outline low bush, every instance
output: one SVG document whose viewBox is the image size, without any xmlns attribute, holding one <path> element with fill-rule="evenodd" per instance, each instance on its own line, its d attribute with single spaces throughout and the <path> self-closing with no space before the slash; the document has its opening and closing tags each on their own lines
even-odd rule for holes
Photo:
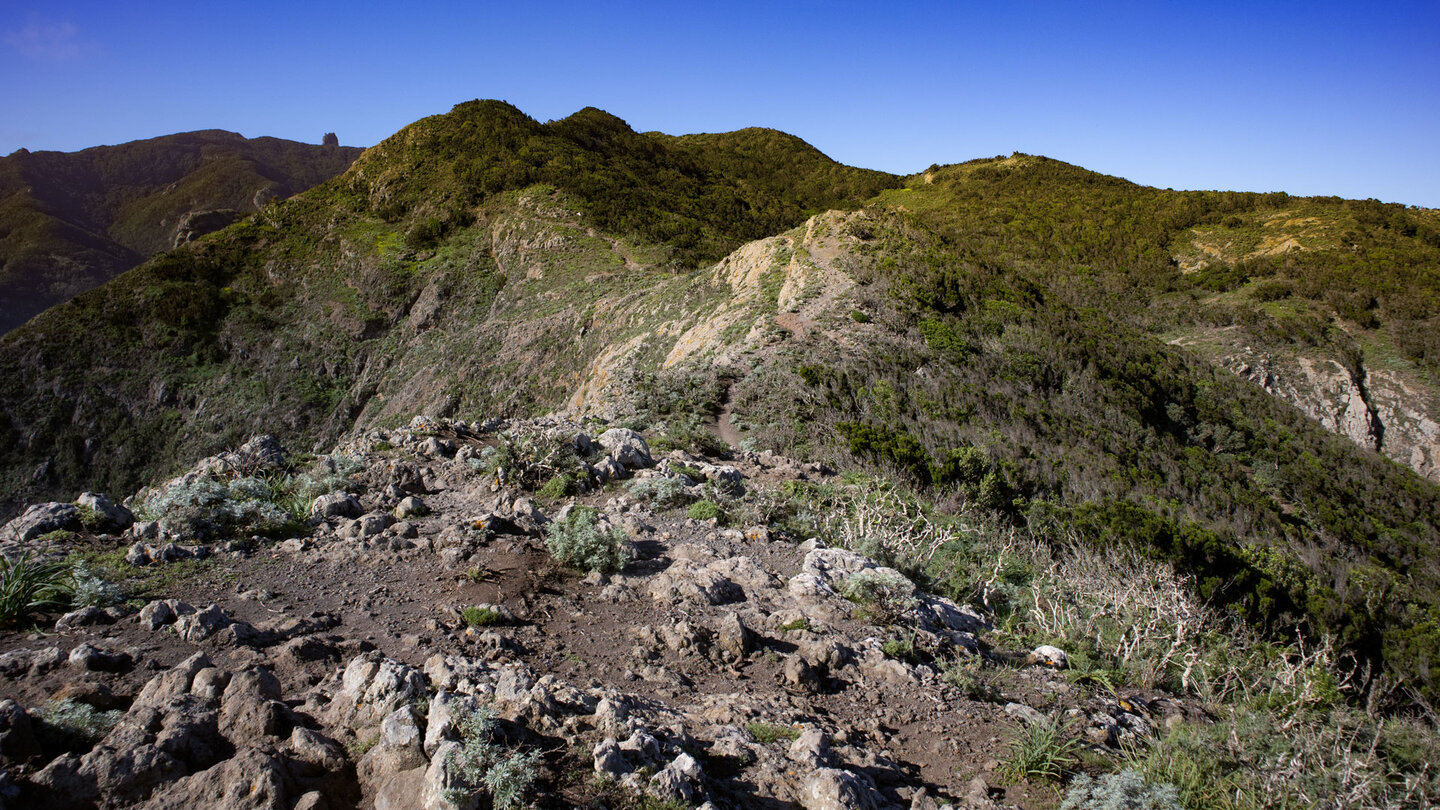
<svg viewBox="0 0 1440 810">
<path fill-rule="evenodd" d="M 1071 725 L 1055 717 L 1050 717 L 1043 721 L 1026 726 L 1010 744 L 1009 757 L 1003 767 L 1004 774 L 1015 780 L 1021 779 L 1057 781 L 1074 769 L 1078 762 L 1077 754 L 1081 749 L 1080 743 L 1071 735 Z"/>
<path fill-rule="evenodd" d="M 598 511 L 587 507 L 575 507 L 564 519 L 552 522 L 547 531 L 546 546 L 557 562 L 575 569 L 608 573 L 622 570 L 633 557 L 633 545 L 624 531 L 618 528 L 600 525 Z"/>
<path fill-rule="evenodd" d="M 277 475 L 271 478 L 245 477 L 232 478 L 212 474 L 165 488 L 148 496 L 138 510 L 140 518 L 157 521 L 166 532 L 202 540 L 248 535 L 279 536 L 296 528 L 308 510 L 309 502 L 293 495 L 285 480 Z"/>
<path fill-rule="evenodd" d="M 119 603 L 122 599 L 122 594 L 116 585 L 106 580 L 83 562 L 75 562 L 71 569 L 71 585 L 70 602 L 72 607 L 107 607 Z"/>
<path fill-rule="evenodd" d="M 1059 810 L 1181 810 L 1178 791 L 1174 785 L 1166 784 L 1153 785 L 1146 782 L 1142 775 L 1130 768 L 1117 773 L 1104 775 L 1097 779 L 1084 774 L 1078 776 L 1067 791 Z"/>
<path fill-rule="evenodd" d="M 704 499 L 691 504 L 687 511 L 687 517 L 693 520 L 702 521 L 715 520 L 723 525 L 726 516 L 723 508 L 715 501 L 708 499 Z"/>
<path fill-rule="evenodd" d="M 99 710 L 87 704 L 69 699 L 50 700 L 34 713 L 36 735 L 43 749 L 49 752 L 67 752 L 81 754 L 89 751 L 118 723 L 124 712 L 120 710 Z"/>
<path fill-rule="evenodd" d="M 758 721 L 746 723 L 746 729 L 756 742 L 762 744 L 770 744 L 781 740 L 792 741 L 798 738 L 802 732 L 791 726 L 780 725 Z"/>
<path fill-rule="evenodd" d="M 498 611 L 491 608 L 470 606 L 465 608 L 461 611 L 461 617 L 469 627 L 483 627 L 501 624 L 505 621 L 504 615 Z"/>
<path fill-rule="evenodd" d="M 465 787 L 447 791 L 447 799 L 458 806 L 473 806 L 478 793 L 488 794 L 493 810 L 516 810 L 524 806 L 534 793 L 534 785 L 539 777 L 540 753 L 502 744 L 500 729 L 493 710 L 479 709 L 462 714 L 457 723 L 461 739 L 461 749 L 455 753 L 453 762 Z"/>
<path fill-rule="evenodd" d="M 863 618 L 881 625 L 891 625 L 901 623 L 918 604 L 913 583 L 896 572 L 877 569 L 865 569 L 850 576 L 842 584 L 839 594 L 857 605 L 857 611 Z"/>
<path fill-rule="evenodd" d="M 651 504 L 661 509 L 676 508 L 690 504 L 695 498 L 681 480 L 676 478 L 659 476 L 636 479 L 629 484 L 628 491 L 631 497 Z"/>
<path fill-rule="evenodd" d="M 959 689 L 967 699 L 983 702 L 998 703 L 1005 702 L 1002 680 L 995 675 L 993 671 L 987 671 L 983 660 L 978 656 L 970 656 L 941 663 L 942 680 Z"/>
<path fill-rule="evenodd" d="M 550 478 L 543 486 L 536 490 L 536 494 L 542 498 L 552 501 L 557 501 L 573 493 L 576 489 L 576 483 L 573 477 L 566 473 L 559 473 Z"/>
<path fill-rule="evenodd" d="M 730 446 L 718 437 L 699 417 L 688 416 L 666 420 L 658 435 L 648 442 L 653 452 L 662 452 L 679 449 L 689 453 L 715 458 L 728 456 L 731 450 Z"/>
</svg>

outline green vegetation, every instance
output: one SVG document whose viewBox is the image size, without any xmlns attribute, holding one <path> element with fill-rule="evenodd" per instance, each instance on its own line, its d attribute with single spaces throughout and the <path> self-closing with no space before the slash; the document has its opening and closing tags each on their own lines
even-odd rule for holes
<svg viewBox="0 0 1440 810">
<path fill-rule="evenodd" d="M 0 555 L 0 624 L 11 624 L 22 620 L 36 613 L 65 609 L 70 605 L 74 588 L 71 567 L 62 562 L 41 562 L 32 560 L 28 552 L 13 560 Z"/>
<path fill-rule="evenodd" d="M 575 506 L 564 519 L 551 522 L 547 529 L 546 547 L 557 562 L 568 567 L 584 571 L 610 573 L 622 570 L 633 557 L 633 545 L 622 529 L 599 523 L 599 511 L 589 507 Z"/>
<path fill-rule="evenodd" d="M 661 509 L 676 508 L 690 504 L 694 498 L 680 479 L 671 477 L 651 477 L 633 480 L 628 486 L 628 491 L 631 497 L 643 502 L 647 502 Z"/>
<path fill-rule="evenodd" d="M 10 419 L 0 449 L 0 489 L 13 503 L 86 487 L 122 493 L 272 424 L 303 445 L 419 411 L 509 415 L 606 403 L 596 362 L 634 402 L 633 426 L 653 428 L 653 448 L 725 451 L 708 427 L 728 410 L 751 444 L 803 459 L 862 464 L 880 477 L 801 483 L 741 501 L 713 484 L 682 496 L 676 483 L 632 484 L 641 499 L 860 551 L 930 589 L 989 610 L 1006 644 L 1058 643 L 1070 653 L 1076 686 L 1108 692 L 1154 685 L 1197 697 L 1250 724 L 1271 715 L 1310 735 L 1279 752 L 1180 734 L 1137 767 L 1153 783 L 1174 783 L 1189 807 L 1221 795 L 1287 796 L 1263 772 L 1281 754 L 1358 775 L 1380 796 L 1404 795 L 1397 783 L 1429 778 L 1404 762 L 1412 745 L 1388 731 L 1440 694 L 1440 487 L 1331 433 L 1208 359 L 1168 341 L 1222 333 L 1258 350 L 1306 351 L 1356 371 L 1380 362 L 1426 392 L 1437 391 L 1440 223 L 1435 213 L 1366 201 L 1149 189 L 1024 154 L 933 169 L 897 188 L 895 180 L 834 166 L 789 138 L 762 131 L 679 138 L 635 133 L 597 110 L 543 125 L 500 103 L 476 102 L 421 122 L 370 153 L 353 172 L 139 268 L 0 340 L 0 399 Z M 882 191 L 844 225 L 839 266 L 858 283 L 815 330 L 757 329 L 727 367 L 695 360 L 665 367 L 679 338 L 671 329 L 733 302 L 731 289 L 689 269 L 754 235 L 774 235 L 817 206 L 854 207 Z M 499 436 L 480 466 L 507 484 L 552 495 L 591 486 L 570 437 Z M 293 514 L 294 483 L 260 481 L 177 497 L 175 505 L 226 531 Z M 586 570 L 623 567 L 629 546 L 578 511 L 553 531 L 560 562 Z M 1004 670 L 964 665 L 948 670 L 966 693 L 995 695 Z M 857 605 L 892 624 L 904 615 L 877 587 L 855 585 Z M 1323 718 L 1345 712 L 1348 749 Z M 228 504 L 255 503 L 250 517 L 230 521 Z M 864 343 L 836 341 L 827 330 L 863 332 Z"/>
<path fill-rule="evenodd" d="M 879 325 L 858 353 L 812 336 L 780 351 L 731 384 L 730 405 L 758 443 L 792 455 L 863 461 L 953 508 L 978 507 L 1053 544 L 1135 542 L 1147 556 L 1174 563 L 1205 597 L 1264 628 L 1300 628 L 1313 640 L 1329 634 L 1352 656 L 1426 691 L 1440 683 L 1435 652 L 1440 651 L 1440 527 L 1424 516 L 1440 514 L 1440 488 L 1323 430 L 1259 389 L 1195 355 L 1150 336 L 1194 321 L 1199 307 L 1191 277 L 1170 264 L 1172 241 L 1184 226 L 1164 211 L 1277 210 L 1300 203 L 1262 195 L 1191 195 L 1142 189 L 1047 160 L 1020 156 L 931 172 L 934 181 L 887 193 L 848 226 L 857 244 L 858 299 Z M 1027 214 L 1029 224 L 998 219 L 997 207 Z M 884 557 L 884 541 L 870 541 L 884 562 L 914 559 L 913 552 Z M 1115 228 L 1086 225 L 1111 218 Z M 1306 206 L 1346 206 L 1315 200 Z"/>
<path fill-rule="evenodd" d="M 461 610 L 461 618 L 469 627 L 488 627 L 505 623 L 505 615 L 499 611 L 489 607 L 483 607 L 469 606 Z"/>
<path fill-rule="evenodd" d="M 909 613 L 917 606 L 914 584 L 896 572 L 877 569 L 865 569 L 846 578 L 840 588 L 840 595 L 857 605 L 857 615 L 877 624 L 888 626 L 906 622 Z"/>
<path fill-rule="evenodd" d="M 0 298 L 7 302 L 0 320 L 0 334 L 9 331 L 43 309 L 103 283 L 140 263 L 144 258 L 173 245 L 179 222 L 196 209 L 204 209 L 202 215 L 188 220 L 189 229 L 203 235 L 254 209 L 264 197 L 287 197 L 340 174 L 361 151 L 355 148 L 331 149 L 273 138 L 246 139 L 234 133 L 215 130 L 179 134 L 71 153 L 21 151 L 0 159 L 0 198 L 8 201 L 0 215 L 0 232 L 8 236 L 0 244 Z"/>
<path fill-rule="evenodd" d="M 499 723 L 490 709 L 480 709 L 466 712 L 458 718 L 456 724 L 462 740 L 458 751 L 451 751 L 452 761 L 465 787 L 452 789 L 447 798 L 456 804 L 467 805 L 479 795 L 487 795 L 494 810 L 515 810 L 524 807 L 533 794 L 533 787 L 539 777 L 540 752 L 505 743 Z"/>
<path fill-rule="evenodd" d="M 1070 784 L 1059 810 L 1180 810 L 1179 796 L 1175 786 L 1167 784 L 1153 785 L 1146 783 L 1140 774 L 1129 768 L 1114 774 L 1107 774 L 1096 779 L 1082 773 Z"/>
<path fill-rule="evenodd" d="M 693 520 L 702 521 L 714 520 L 723 525 L 726 521 L 726 514 L 723 508 L 715 500 L 704 499 L 691 504 L 687 510 L 687 517 Z"/>
<path fill-rule="evenodd" d="M 788 742 L 799 738 L 801 731 L 791 726 L 780 725 L 759 721 L 753 721 L 746 724 L 745 729 L 758 744 L 770 744 L 783 740 Z"/>
<path fill-rule="evenodd" d="M 1042 721 L 1025 726 L 1011 743 L 1007 761 L 1002 765 L 1003 773 L 1013 779 L 1023 779 L 1043 781 L 1058 781 L 1073 770 L 1078 764 L 1079 741 L 1074 737 L 1072 726 L 1055 717 L 1049 717 Z"/>
<path fill-rule="evenodd" d="M 100 710 L 86 704 L 68 698 L 48 701 L 34 713 L 36 736 L 43 749 L 52 754 L 62 753 L 83 754 L 91 750 L 119 721 L 124 714 L 121 709 Z"/>
<path fill-rule="evenodd" d="M 552 186 L 585 201 L 597 224 L 607 230 L 670 246 L 675 264 L 685 266 L 718 259 L 742 243 L 794 225 L 808 213 L 862 200 L 897 182 L 893 176 L 840 166 L 792 136 L 754 131 L 682 138 L 635 133 L 621 119 L 590 107 L 561 120 L 542 125 L 500 101 L 475 101 L 457 105 L 449 114 L 422 119 L 363 155 L 350 175 L 351 188 L 378 202 L 382 217 L 394 221 L 420 211 L 438 211 L 442 221 L 453 222 L 457 213 L 480 203 L 489 195 L 539 184 Z"/>
<path fill-rule="evenodd" d="M 138 512 L 145 519 L 158 521 L 164 530 L 183 536 L 203 540 L 221 537 L 240 537 L 254 535 L 277 537 L 296 530 L 308 513 L 309 499 L 291 489 L 289 476 L 274 472 L 269 477 L 208 475 L 154 492 L 140 506 Z"/>
<path fill-rule="evenodd" d="M 551 501 L 557 501 L 577 491 L 577 482 L 573 476 L 565 473 L 559 473 L 550 478 L 543 486 L 536 490 L 536 495 Z"/>
</svg>

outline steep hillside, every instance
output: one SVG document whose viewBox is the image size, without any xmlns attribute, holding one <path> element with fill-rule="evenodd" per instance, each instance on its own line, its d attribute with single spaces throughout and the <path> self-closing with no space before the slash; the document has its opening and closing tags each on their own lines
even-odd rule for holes
<svg viewBox="0 0 1440 810">
<path fill-rule="evenodd" d="M 231 228 L 158 257 L 102 289 L 76 298 L 4 338 L 6 427 L 4 491 L 12 509 L 32 494 L 85 481 L 118 491 L 261 429 L 310 442 L 410 409 L 449 411 L 462 405 L 534 412 L 565 402 L 585 355 L 646 332 L 649 314 L 624 312 L 630 299 L 663 283 L 678 290 L 665 306 L 687 307 L 711 294 L 686 272 L 690 262 L 714 261 L 745 241 L 799 223 L 809 211 L 841 203 L 832 189 L 838 176 L 866 198 L 897 179 L 824 161 L 812 166 L 814 192 L 774 196 L 775 183 L 746 185 L 660 138 L 635 134 L 618 119 L 593 109 L 544 125 L 499 102 L 473 102 L 416 123 L 364 154 L 346 173 L 304 195 L 277 203 Z M 778 141 L 772 166 L 789 165 L 784 149 L 812 161 L 815 151 L 797 141 Z"/>
<path fill-rule="evenodd" d="M 1045 158 L 1016 155 L 929 170 L 884 198 L 887 205 L 907 211 L 979 262 L 1017 267 L 1076 307 L 1097 309 L 1193 351 L 1252 380 L 1296 405 L 1321 423 L 1436 480 L 1440 445 L 1440 342 L 1440 212 L 1377 202 L 1230 192 L 1178 192 L 1142 187 Z"/>
<path fill-rule="evenodd" d="M 179 134 L 71 153 L 19 151 L 0 160 L 0 333 L 11 329 L 47 307 L 104 283 L 154 254 L 220 228 L 263 206 L 267 201 L 301 192 L 342 172 L 362 150 L 351 147 L 325 147 L 271 138 L 247 139 L 234 133 L 215 130 Z"/>
</svg>

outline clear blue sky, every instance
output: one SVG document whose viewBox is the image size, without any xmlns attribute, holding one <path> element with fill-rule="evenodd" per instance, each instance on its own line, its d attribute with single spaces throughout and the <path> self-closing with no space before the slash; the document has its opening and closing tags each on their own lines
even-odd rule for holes
<svg viewBox="0 0 1440 810">
<path fill-rule="evenodd" d="M 502 98 L 543 122 L 591 105 L 606 109 L 637 128 L 677 134 L 767 125 L 798 135 L 843 163 L 900 172 L 1015 151 L 1042 154 L 1154 186 L 1333 194 L 1440 208 L 1440 2 L 1022 2 L 853 3 L 836 0 L 705 3 L 507 2 L 391 3 L 6 0 L 0 14 L 0 155 L 18 148 L 68 150 L 213 127 L 314 142 L 333 129 L 345 144 L 371 146 L 410 122 L 473 98 Z"/>
</svg>

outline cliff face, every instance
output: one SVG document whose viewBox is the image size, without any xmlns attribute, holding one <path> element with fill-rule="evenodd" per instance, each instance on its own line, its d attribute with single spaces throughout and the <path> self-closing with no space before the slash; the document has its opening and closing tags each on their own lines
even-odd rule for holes
<svg viewBox="0 0 1440 810">
<path fill-rule="evenodd" d="M 1345 436 L 1360 447 L 1382 454 L 1433 481 L 1440 481 L 1440 401 L 1433 387 L 1426 385 L 1423 373 L 1414 366 L 1374 368 L 1362 357 L 1349 368 L 1337 358 L 1320 355 L 1304 355 L 1291 350 L 1232 345 L 1222 350 L 1201 350 L 1226 369 L 1260 386 L 1268 393 L 1291 404 L 1332 432 Z M 1178 345 L 1190 345 L 1186 340 L 1177 340 Z"/>
</svg>

